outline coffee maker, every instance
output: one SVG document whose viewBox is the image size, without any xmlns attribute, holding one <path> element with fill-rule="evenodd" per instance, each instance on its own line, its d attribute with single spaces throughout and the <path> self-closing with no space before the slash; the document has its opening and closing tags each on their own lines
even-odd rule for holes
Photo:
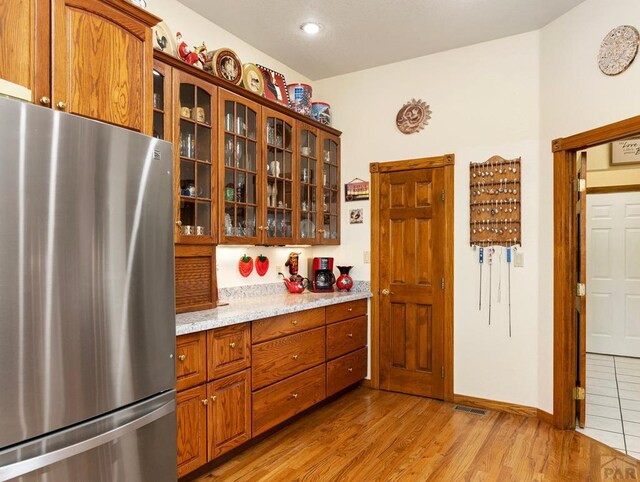
<svg viewBox="0 0 640 482">
<path fill-rule="evenodd" d="M 313 292 L 334 292 L 334 284 L 336 280 L 333 271 L 334 258 L 330 257 L 315 257 L 308 260 L 308 267 L 309 289 Z"/>
</svg>

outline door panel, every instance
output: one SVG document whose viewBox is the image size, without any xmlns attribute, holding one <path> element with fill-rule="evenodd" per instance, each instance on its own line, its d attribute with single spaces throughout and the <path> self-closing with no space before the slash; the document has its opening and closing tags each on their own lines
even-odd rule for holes
<svg viewBox="0 0 640 482">
<path fill-rule="evenodd" d="M 591 352 L 624 356 L 637 356 L 640 352 L 640 192 L 630 192 L 628 193 L 594 194 L 588 196 L 587 265 L 588 285 L 587 308 L 587 350 Z"/>
<path fill-rule="evenodd" d="M 380 236 L 380 285 L 382 292 L 380 311 L 381 363 L 381 388 L 443 399 L 444 387 L 441 369 L 444 365 L 444 347 L 443 292 L 439 281 L 444 275 L 444 204 L 440 197 L 444 182 L 443 167 L 386 173 L 381 175 L 380 200 L 381 217 Z"/>
</svg>

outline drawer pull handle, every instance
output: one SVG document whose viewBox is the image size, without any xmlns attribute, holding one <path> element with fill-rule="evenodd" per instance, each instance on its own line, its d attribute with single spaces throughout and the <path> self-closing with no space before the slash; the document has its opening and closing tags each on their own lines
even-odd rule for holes
<svg viewBox="0 0 640 482">
<path fill-rule="evenodd" d="M 206 406 L 208 404 L 208 400 L 206 399 L 202 400 L 201 399 L 202 404 Z"/>
<path fill-rule="evenodd" d="M 298 394 L 296 393 L 294 393 L 291 395 L 293 399 L 297 399 L 298 398 Z"/>
<path fill-rule="evenodd" d="M 348 370 L 348 372 L 353 372 L 353 368 L 351 367 L 349 367 Z"/>
<path fill-rule="evenodd" d="M 349 333 L 348 332 L 347 337 L 352 338 L 353 338 L 353 333 Z"/>
<path fill-rule="evenodd" d="M 210 397 L 213 402 L 215 402 L 217 398 L 218 397 L 214 395 Z"/>
<path fill-rule="evenodd" d="M 182 354 L 178 356 L 178 358 L 182 363 L 186 358 L 186 354 Z"/>
<path fill-rule="evenodd" d="M 229 347 L 233 349 L 235 348 L 236 344 L 235 342 L 231 342 L 230 344 L 229 342 Z"/>
<path fill-rule="evenodd" d="M 291 321 L 291 324 L 295 326 L 296 325 L 298 324 L 298 320 L 295 320 L 295 319 Z"/>
<path fill-rule="evenodd" d="M 297 360 L 299 357 L 299 355 L 295 354 L 293 355 L 292 356 L 293 360 Z"/>
<path fill-rule="evenodd" d="M 350 312 L 354 311 L 353 310 L 352 306 L 351 308 L 350 306 L 347 311 Z"/>
</svg>

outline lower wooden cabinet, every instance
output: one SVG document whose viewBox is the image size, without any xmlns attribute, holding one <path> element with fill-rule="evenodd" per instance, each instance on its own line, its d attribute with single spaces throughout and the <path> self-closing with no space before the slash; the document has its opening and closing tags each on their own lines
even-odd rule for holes
<svg viewBox="0 0 640 482">
<path fill-rule="evenodd" d="M 354 352 L 331 361 L 327 363 L 327 396 L 330 396 L 351 385 L 357 382 L 365 377 L 367 372 L 367 348 L 365 347 Z"/>
<path fill-rule="evenodd" d="M 208 412 L 207 420 L 208 428 L 208 458 L 211 460 L 238 446 L 251 438 L 251 370 L 246 370 L 207 384 Z"/>
<path fill-rule="evenodd" d="M 251 328 L 250 323 L 245 323 L 216 329 L 207 331 L 208 371 L 208 380 L 216 379 L 247 368 L 251 367 Z"/>
<path fill-rule="evenodd" d="M 205 385 L 178 392 L 176 413 L 177 417 L 177 444 L 178 452 L 177 456 L 178 476 L 180 477 L 198 468 L 207 462 L 207 394 Z"/>
<path fill-rule="evenodd" d="M 323 364 L 253 393 L 253 432 L 255 436 L 273 427 L 321 401 L 326 398 L 325 383 L 325 365 Z"/>
</svg>

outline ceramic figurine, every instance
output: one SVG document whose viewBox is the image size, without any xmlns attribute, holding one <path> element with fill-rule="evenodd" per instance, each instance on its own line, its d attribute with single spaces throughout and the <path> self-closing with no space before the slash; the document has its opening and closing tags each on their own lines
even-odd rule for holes
<svg viewBox="0 0 640 482">
<path fill-rule="evenodd" d="M 187 43 L 183 41 L 181 33 L 177 31 L 176 37 L 177 49 L 179 57 L 188 64 L 197 66 L 203 68 L 206 58 L 207 49 L 204 41 L 199 47 L 195 47 L 193 50 L 188 47 Z"/>
<path fill-rule="evenodd" d="M 291 252 L 286 262 L 285 261 L 285 266 L 287 266 L 292 279 L 298 275 L 298 268 L 299 254 L 301 253 Z"/>
</svg>

